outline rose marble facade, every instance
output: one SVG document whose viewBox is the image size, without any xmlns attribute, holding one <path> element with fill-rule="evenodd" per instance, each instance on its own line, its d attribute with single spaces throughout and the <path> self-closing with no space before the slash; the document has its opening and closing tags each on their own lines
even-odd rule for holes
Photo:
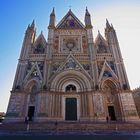
<svg viewBox="0 0 140 140">
<path fill-rule="evenodd" d="M 57 25 L 55 23 L 55 12 L 54 9 L 50 15 L 50 20 L 48 28 L 48 37 L 46 40 L 42 32 L 36 38 L 36 30 L 34 21 L 27 29 L 25 35 L 14 81 L 8 106 L 5 121 L 23 121 L 27 115 L 31 121 L 49 121 L 53 120 L 64 121 L 106 121 L 107 115 L 113 121 L 138 121 L 139 119 L 127 77 L 119 45 L 114 27 L 109 24 L 108 20 L 106 21 L 105 36 L 104 38 L 99 32 L 96 38 L 93 37 L 93 30 L 91 22 L 90 14 L 86 8 L 85 23 L 84 25 L 74 14 L 70 9 L 67 13 Z"/>
</svg>

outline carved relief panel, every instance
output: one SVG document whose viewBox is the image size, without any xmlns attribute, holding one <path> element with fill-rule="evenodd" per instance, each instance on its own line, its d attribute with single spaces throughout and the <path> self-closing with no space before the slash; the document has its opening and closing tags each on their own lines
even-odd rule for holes
<svg viewBox="0 0 140 140">
<path fill-rule="evenodd" d="M 79 53 L 83 51 L 81 45 L 81 36 L 60 36 L 60 40 L 59 51 L 63 53 L 69 53 L 70 52 Z"/>
<path fill-rule="evenodd" d="M 59 52 L 58 51 L 59 41 L 59 36 L 56 35 L 54 38 L 53 51 L 55 53 Z"/>
<path fill-rule="evenodd" d="M 87 38 L 84 34 L 84 36 L 82 36 L 82 44 L 83 52 L 86 53 L 88 52 L 88 47 Z"/>
</svg>

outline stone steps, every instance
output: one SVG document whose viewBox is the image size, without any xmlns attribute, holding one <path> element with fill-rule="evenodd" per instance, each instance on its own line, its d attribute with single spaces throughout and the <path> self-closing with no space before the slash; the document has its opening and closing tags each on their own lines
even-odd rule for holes
<svg viewBox="0 0 140 140">
<path fill-rule="evenodd" d="M 34 130 L 41 131 L 45 131 L 54 130 L 61 131 L 65 130 L 74 131 L 79 131 L 77 130 L 83 131 L 81 130 L 87 131 L 92 130 L 90 131 L 99 130 L 140 130 L 140 123 L 101 123 L 81 122 L 77 123 L 71 122 L 65 123 L 67 122 L 58 122 L 56 127 L 55 122 L 38 122 L 40 123 L 35 122 L 31 122 L 30 124 L 29 122 L 29 127 L 30 131 L 36 131 Z M 25 131 L 27 128 L 27 124 L 23 123 L 5 123 L 0 125 L 0 130 L 18 131 Z"/>
</svg>

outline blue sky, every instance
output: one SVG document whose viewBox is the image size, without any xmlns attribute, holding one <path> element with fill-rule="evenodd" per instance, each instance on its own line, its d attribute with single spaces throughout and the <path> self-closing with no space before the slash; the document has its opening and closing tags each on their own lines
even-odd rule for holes
<svg viewBox="0 0 140 140">
<path fill-rule="evenodd" d="M 92 17 L 94 39 L 99 29 L 104 36 L 105 19 L 108 18 L 111 23 L 113 23 L 117 33 L 124 60 L 125 65 L 128 76 L 132 89 L 140 85 L 140 74 L 135 75 L 140 71 L 139 64 L 134 65 L 134 61 L 140 60 L 139 52 L 140 48 L 139 41 L 140 37 L 136 37 L 140 35 L 140 1 L 138 0 L 121 0 L 61 0 L 0 0 L 0 53 L 1 51 L 0 58 L 0 67 L 1 65 L 0 74 L 0 111 L 6 111 L 10 94 L 10 92 L 13 83 L 17 65 L 24 36 L 25 31 L 28 25 L 35 19 L 37 30 L 38 36 L 42 29 L 43 33 L 47 40 L 47 30 L 49 19 L 50 12 L 51 12 L 53 7 L 55 7 L 56 17 L 57 24 L 65 14 L 66 14 L 70 7 L 77 17 L 82 21 L 84 20 L 85 9 L 87 5 Z M 132 56 L 131 54 L 133 51 L 134 48 L 134 53 Z"/>
</svg>

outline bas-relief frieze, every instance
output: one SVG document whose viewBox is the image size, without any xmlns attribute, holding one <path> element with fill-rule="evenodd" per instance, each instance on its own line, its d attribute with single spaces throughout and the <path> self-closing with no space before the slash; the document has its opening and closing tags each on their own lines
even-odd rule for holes
<svg viewBox="0 0 140 140">
<path fill-rule="evenodd" d="M 95 110 L 96 113 L 99 114 L 103 114 L 104 112 L 103 98 L 102 95 L 93 95 L 93 99 Z"/>
<path fill-rule="evenodd" d="M 41 95 L 40 106 L 40 112 L 45 112 L 46 110 L 46 97 L 42 96 Z"/>
<path fill-rule="evenodd" d="M 21 101 L 22 96 L 20 95 L 12 95 L 12 98 L 10 99 L 11 105 L 9 106 L 9 110 L 12 112 L 16 112 L 20 111 L 20 106 L 22 102 L 21 103 L 22 99 Z"/>
<path fill-rule="evenodd" d="M 73 36 L 78 35 L 82 36 L 80 35 L 86 35 L 86 31 L 82 30 L 58 30 L 54 33 L 57 35 L 75 35 Z"/>
<path fill-rule="evenodd" d="M 124 94 L 120 94 L 121 99 L 122 103 L 123 109 L 125 112 L 134 110 L 135 112 L 135 107 L 133 98 L 131 93 L 122 93 Z"/>
<path fill-rule="evenodd" d="M 81 43 L 82 45 L 81 36 L 60 36 L 59 53 L 60 52 L 67 53 L 71 51 L 72 52 L 81 52 L 82 50 Z"/>
</svg>

